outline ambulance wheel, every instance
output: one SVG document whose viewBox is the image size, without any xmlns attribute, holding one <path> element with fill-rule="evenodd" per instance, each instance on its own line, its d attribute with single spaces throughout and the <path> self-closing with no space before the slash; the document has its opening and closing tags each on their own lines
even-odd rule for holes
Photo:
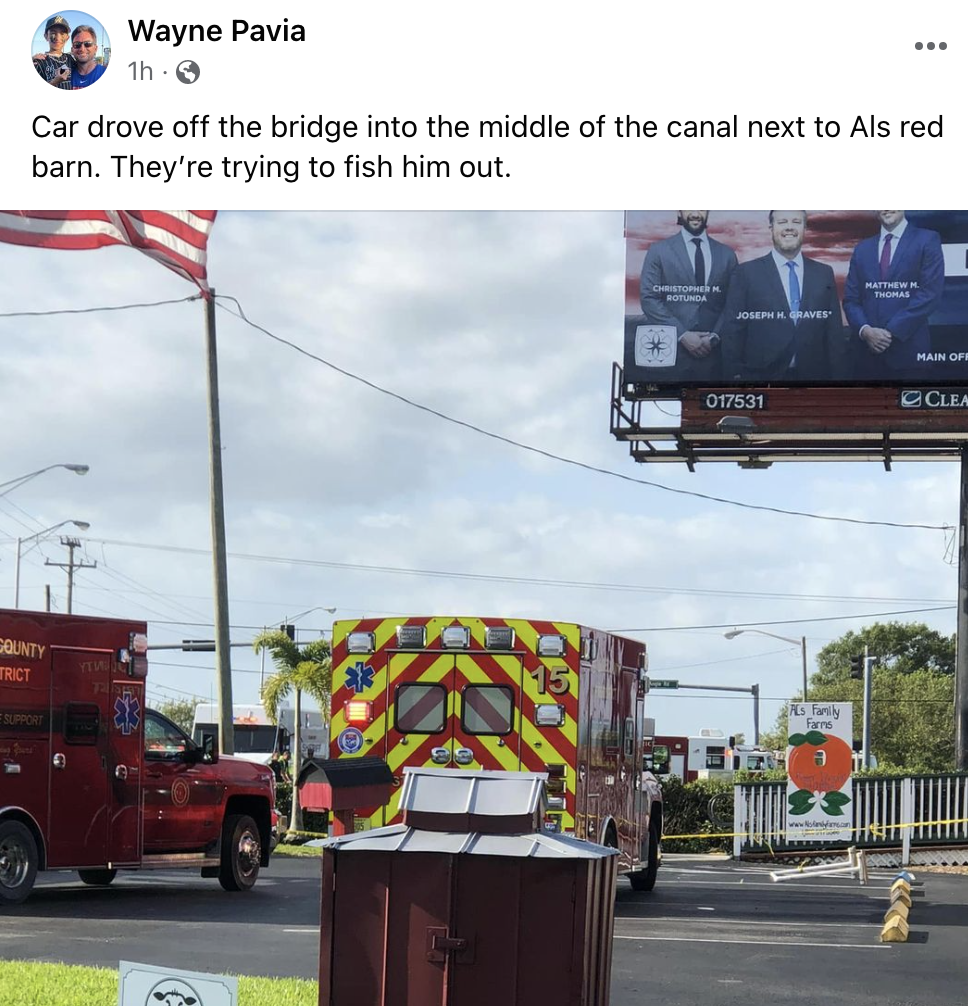
<svg viewBox="0 0 968 1006">
<path fill-rule="evenodd" d="M 15 820 L 0 821 L 0 904 L 19 904 L 28 897 L 34 885 L 38 868 L 38 856 L 37 845 L 31 832 L 25 825 Z"/>
<path fill-rule="evenodd" d="M 654 823 L 650 823 L 647 860 L 645 869 L 628 874 L 632 890 L 644 892 L 652 891 L 656 883 L 659 859 L 659 839 L 658 830 Z"/>
<path fill-rule="evenodd" d="M 110 885 L 117 875 L 117 869 L 86 869 L 77 871 L 81 881 L 86 884 L 92 886 L 106 886 Z"/>
<path fill-rule="evenodd" d="M 221 861 L 219 872 L 219 882 L 226 891 L 246 891 L 252 888 L 256 882 L 259 873 L 261 856 L 261 840 L 258 827 L 253 819 L 247 815 L 228 815 L 223 825 Z"/>
</svg>

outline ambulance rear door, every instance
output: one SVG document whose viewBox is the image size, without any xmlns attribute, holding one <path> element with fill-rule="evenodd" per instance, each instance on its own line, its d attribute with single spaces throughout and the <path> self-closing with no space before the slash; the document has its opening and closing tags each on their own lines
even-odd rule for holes
<svg viewBox="0 0 968 1006">
<path fill-rule="evenodd" d="M 450 766 L 452 743 L 451 713 L 453 701 L 454 654 L 422 650 L 417 652 L 390 651 L 387 664 L 386 725 L 383 756 L 398 783 L 405 767 Z M 396 815 L 400 792 L 398 784 L 383 812 L 383 824 L 392 823 Z"/>
<path fill-rule="evenodd" d="M 51 717 L 51 760 L 47 868 L 103 867 L 108 862 L 109 801 L 109 704 L 114 653 L 109 650 L 52 648 L 50 705 Z"/>
<path fill-rule="evenodd" d="M 520 655 L 479 652 L 455 654 L 452 706 L 451 766 L 459 768 L 515 771 L 521 768 L 521 735 L 523 660 Z"/>
</svg>

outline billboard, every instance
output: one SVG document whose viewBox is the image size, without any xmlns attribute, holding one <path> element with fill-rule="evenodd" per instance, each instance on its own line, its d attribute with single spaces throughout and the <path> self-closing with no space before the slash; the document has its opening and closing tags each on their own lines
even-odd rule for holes
<svg viewBox="0 0 968 1006">
<path fill-rule="evenodd" d="M 623 387 L 626 398 L 673 397 L 682 388 L 873 386 L 897 387 L 968 384 L 968 211 L 627 211 L 626 216 L 626 307 Z"/>
<path fill-rule="evenodd" d="M 787 796 L 787 839 L 791 841 L 850 841 L 853 836 L 852 779 L 852 703 L 791 702 L 788 716 L 788 743 L 786 759 L 788 777 Z"/>
</svg>

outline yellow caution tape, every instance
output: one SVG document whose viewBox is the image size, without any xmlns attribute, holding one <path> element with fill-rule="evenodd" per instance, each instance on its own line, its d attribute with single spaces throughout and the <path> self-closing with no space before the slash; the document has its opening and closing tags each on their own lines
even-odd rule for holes
<svg viewBox="0 0 968 1006">
<path fill-rule="evenodd" d="M 794 834 L 798 836 L 816 834 L 825 834 L 830 831 L 858 833 L 869 832 L 877 838 L 888 838 L 888 831 L 912 828 L 968 823 L 968 817 L 958 819 L 944 819 L 897 824 L 883 825 L 872 822 L 864 825 L 848 828 L 841 827 L 819 828 L 800 830 L 782 830 L 750 834 L 746 832 L 707 832 L 683 834 L 663 834 L 663 840 L 730 838 L 738 837 L 751 839 L 756 844 L 767 844 L 767 837 L 780 837 Z"/>
<path fill-rule="evenodd" d="M 887 838 L 887 831 L 899 830 L 910 828 L 934 826 L 968 823 L 968 818 L 961 818 L 959 819 L 944 819 L 885 825 L 871 823 L 868 827 L 872 834 L 876 837 L 882 837 Z"/>
</svg>

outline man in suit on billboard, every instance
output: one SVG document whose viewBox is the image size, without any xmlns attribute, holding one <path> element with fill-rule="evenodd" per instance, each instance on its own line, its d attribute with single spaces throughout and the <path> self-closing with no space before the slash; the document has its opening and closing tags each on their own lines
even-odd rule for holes
<svg viewBox="0 0 968 1006">
<path fill-rule="evenodd" d="M 845 378 L 847 341 L 832 267 L 801 254 L 807 221 L 806 211 L 773 211 L 768 214 L 773 250 L 764 256 L 739 265 L 732 278 L 725 311 L 726 321 L 722 337 L 724 381 L 750 383 L 820 383 Z"/>
<path fill-rule="evenodd" d="M 931 365 L 917 356 L 931 352 L 931 343 L 928 318 L 940 301 L 944 285 L 944 261 L 940 237 L 936 232 L 915 226 L 906 220 L 904 210 L 876 211 L 880 224 L 879 235 L 860 241 L 852 254 L 845 289 L 844 308 L 851 330 L 855 377 L 891 380 L 916 378 L 930 374 Z"/>
<path fill-rule="evenodd" d="M 679 232 L 650 246 L 644 261 L 640 279 L 641 318 L 630 318 L 631 336 L 636 342 L 635 363 L 655 370 L 656 380 L 664 384 L 709 382 L 718 383 L 721 375 L 720 326 L 729 280 L 738 262 L 733 249 L 707 235 L 709 210 L 678 210 Z"/>
</svg>

